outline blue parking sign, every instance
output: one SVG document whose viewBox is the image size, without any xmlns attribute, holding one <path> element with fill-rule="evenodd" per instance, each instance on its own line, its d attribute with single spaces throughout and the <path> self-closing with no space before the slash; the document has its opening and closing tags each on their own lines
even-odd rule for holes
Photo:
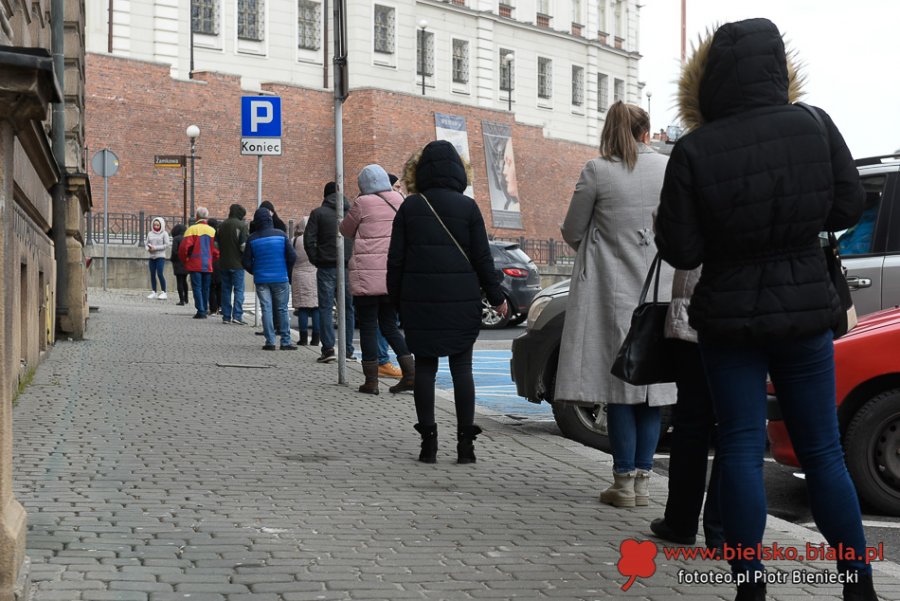
<svg viewBox="0 0 900 601">
<path fill-rule="evenodd" d="M 280 138 L 282 133 L 281 122 L 281 98 L 270 96 L 245 96 L 241 98 L 242 137 Z"/>
</svg>

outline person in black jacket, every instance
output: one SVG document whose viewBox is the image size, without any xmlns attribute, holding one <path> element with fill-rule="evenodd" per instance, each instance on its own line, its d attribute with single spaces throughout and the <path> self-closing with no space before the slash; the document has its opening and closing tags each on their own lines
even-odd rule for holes
<svg viewBox="0 0 900 601">
<path fill-rule="evenodd" d="M 283 220 L 281 220 L 276 211 L 272 202 L 265 200 L 258 207 L 268 209 L 272 217 L 273 225 L 274 228 L 287 234 L 287 227 Z M 249 228 L 249 233 L 253 233 L 256 231 L 256 227 L 251 220 Z"/>
<path fill-rule="evenodd" d="M 179 301 L 177 305 L 182 306 L 186 305 L 188 301 L 188 286 L 187 282 L 188 276 L 188 272 L 186 266 L 179 260 L 178 251 L 185 232 L 187 228 L 184 224 L 178 224 L 173 227 L 172 234 L 173 239 L 171 255 L 170 258 L 177 283 L 177 289 L 179 297 Z"/>
<path fill-rule="evenodd" d="M 309 260 L 317 269 L 317 290 L 319 306 L 322 352 L 317 361 L 321 363 L 330 363 L 336 361 L 334 348 L 335 340 L 333 312 L 337 286 L 337 213 L 336 208 L 337 194 L 335 182 L 328 182 L 324 188 L 324 199 L 322 205 L 311 212 L 305 229 L 303 244 Z M 352 343 L 354 328 L 354 310 L 346 265 L 352 256 L 353 240 L 344 237 L 345 299 L 346 358 L 352 360 L 354 351 Z M 344 197 L 343 202 L 344 215 L 350 210 L 350 203 Z"/>
<path fill-rule="evenodd" d="M 462 193 L 468 184 L 464 165 L 453 145 L 447 141 L 433 141 L 424 148 L 415 170 L 415 193 L 407 197 L 394 219 L 387 263 L 388 293 L 400 312 L 408 347 L 415 356 L 414 396 L 418 422 L 414 427 L 422 436 L 420 461 L 430 463 L 436 462 L 437 440 L 434 406 L 435 399 L 434 388 L 439 356 L 448 356 L 453 383 L 457 422 L 458 463 L 476 462 L 473 442 L 482 429 L 474 425 L 475 390 L 472 369 L 472 351 L 481 326 L 481 291 L 482 287 L 489 302 L 505 315 L 507 307 L 494 266 L 482 215 L 475 201 Z"/>
<path fill-rule="evenodd" d="M 656 226 L 656 242 L 662 257 L 679 270 L 704 265 L 689 308 L 689 322 L 696 330 L 718 421 L 719 494 L 727 547 L 755 548 L 761 541 L 767 516 L 762 467 L 766 436 L 766 375 L 770 375 L 795 449 L 806 476 L 812 513 L 820 530 L 833 548 L 851 549 L 862 559 L 866 547 L 858 499 L 844 462 L 837 420 L 832 332 L 842 308 L 828 274 L 819 235 L 822 230 L 838 230 L 853 226 L 862 212 L 864 195 L 852 157 L 839 131 L 825 111 L 814 108 L 822 123 L 806 110 L 789 102 L 798 95 L 797 79 L 787 60 L 782 37 L 774 24 L 761 18 L 722 25 L 700 48 L 682 75 L 680 95 L 694 101 L 681 115 L 692 131 L 677 141 L 668 164 Z M 846 552 L 836 564 L 851 580 L 842 588 L 845 601 L 875 600 L 870 567 L 864 560 L 848 560 Z M 738 600 L 765 599 L 765 583 L 755 577 L 763 567 L 759 559 L 741 558 L 730 561 L 734 573 L 750 580 L 738 586 Z"/>
</svg>

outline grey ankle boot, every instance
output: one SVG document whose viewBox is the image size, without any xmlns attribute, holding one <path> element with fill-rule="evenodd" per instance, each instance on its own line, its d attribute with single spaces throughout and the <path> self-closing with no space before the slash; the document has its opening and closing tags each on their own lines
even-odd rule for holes
<svg viewBox="0 0 900 601">
<path fill-rule="evenodd" d="M 636 471 L 626 473 L 613 473 L 614 480 L 614 484 L 600 494 L 600 502 L 612 505 L 616 507 L 635 507 L 635 479 Z"/>
<path fill-rule="evenodd" d="M 635 502 L 635 506 L 649 506 L 649 480 L 652 473 L 650 470 L 637 469 L 635 476 L 634 484 Z"/>
</svg>

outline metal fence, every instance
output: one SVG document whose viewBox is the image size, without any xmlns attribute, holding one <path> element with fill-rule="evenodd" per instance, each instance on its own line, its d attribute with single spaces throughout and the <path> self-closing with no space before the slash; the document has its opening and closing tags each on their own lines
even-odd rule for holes
<svg viewBox="0 0 900 601">
<path fill-rule="evenodd" d="M 128 245 L 142 245 L 151 226 L 152 220 L 157 217 L 164 218 L 169 232 L 176 224 L 185 223 L 181 215 L 163 215 L 140 213 L 109 213 L 109 244 Z M 528 239 L 524 237 L 511 238 L 495 237 L 494 240 L 516 243 L 536 264 L 549 266 L 558 265 L 571 265 L 574 261 L 575 252 L 565 241 L 550 239 Z M 102 213 L 87 213 L 86 218 L 86 229 L 88 244 L 104 244 L 104 219 Z M 288 235 L 292 236 L 295 227 L 292 220 L 287 223 Z"/>
</svg>

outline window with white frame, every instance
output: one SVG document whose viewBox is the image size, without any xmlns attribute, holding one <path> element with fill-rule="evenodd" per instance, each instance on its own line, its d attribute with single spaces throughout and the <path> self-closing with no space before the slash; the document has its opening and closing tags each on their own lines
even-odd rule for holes
<svg viewBox="0 0 900 601">
<path fill-rule="evenodd" d="M 375 52 L 385 54 L 394 54 L 395 50 L 395 9 L 391 7 L 376 4 L 374 8 L 374 48 Z"/>
<path fill-rule="evenodd" d="M 499 71 L 500 77 L 500 90 L 506 91 L 510 91 L 515 88 L 514 65 L 514 51 L 507 49 L 501 49 L 499 54 L 500 62 L 500 67 Z"/>
<path fill-rule="evenodd" d="M 584 103 L 584 68 L 573 64 L 572 69 L 572 105 L 582 107 Z"/>
<path fill-rule="evenodd" d="M 453 57 L 452 58 L 452 77 L 454 83 L 467 84 L 469 79 L 469 42 L 465 40 L 453 39 L 452 46 Z"/>
<path fill-rule="evenodd" d="M 537 12 L 544 15 L 551 15 L 550 0 L 537 0 Z"/>
<path fill-rule="evenodd" d="M 606 112 L 609 106 L 609 93 L 608 76 L 598 72 L 598 105 L 597 107 L 600 112 Z"/>
<path fill-rule="evenodd" d="M 321 45 L 320 31 L 321 15 L 321 3 L 310 0 L 298 0 L 298 48 L 306 50 L 318 50 Z"/>
<path fill-rule="evenodd" d="M 620 101 L 625 102 L 625 85 L 623 80 L 616 78 L 614 81 L 614 93 L 613 102 L 618 102 Z"/>
<path fill-rule="evenodd" d="M 626 38 L 623 23 L 623 8 L 624 0 L 615 0 L 615 11 L 614 15 L 615 19 L 615 30 L 614 35 L 624 40 Z"/>
<path fill-rule="evenodd" d="M 237 32 L 238 38 L 242 40 L 261 41 L 264 39 L 264 0 L 237 0 Z"/>
<path fill-rule="evenodd" d="M 582 0 L 571 0 L 572 16 L 572 21 L 576 23 L 583 23 L 582 16 Z"/>
<path fill-rule="evenodd" d="M 544 57 L 538 57 L 538 97 L 542 99 L 550 99 L 552 96 L 552 60 Z"/>
<path fill-rule="evenodd" d="M 607 14 L 607 0 L 598 0 L 598 28 L 600 32 L 609 33 L 606 22 Z"/>
<path fill-rule="evenodd" d="M 434 33 L 420 29 L 417 32 L 417 71 L 417 75 L 433 76 L 434 72 Z"/>
<path fill-rule="evenodd" d="M 192 32 L 207 35 L 219 35 L 219 10 L 218 8 L 219 0 L 192 0 L 191 4 L 192 16 Z"/>
</svg>

